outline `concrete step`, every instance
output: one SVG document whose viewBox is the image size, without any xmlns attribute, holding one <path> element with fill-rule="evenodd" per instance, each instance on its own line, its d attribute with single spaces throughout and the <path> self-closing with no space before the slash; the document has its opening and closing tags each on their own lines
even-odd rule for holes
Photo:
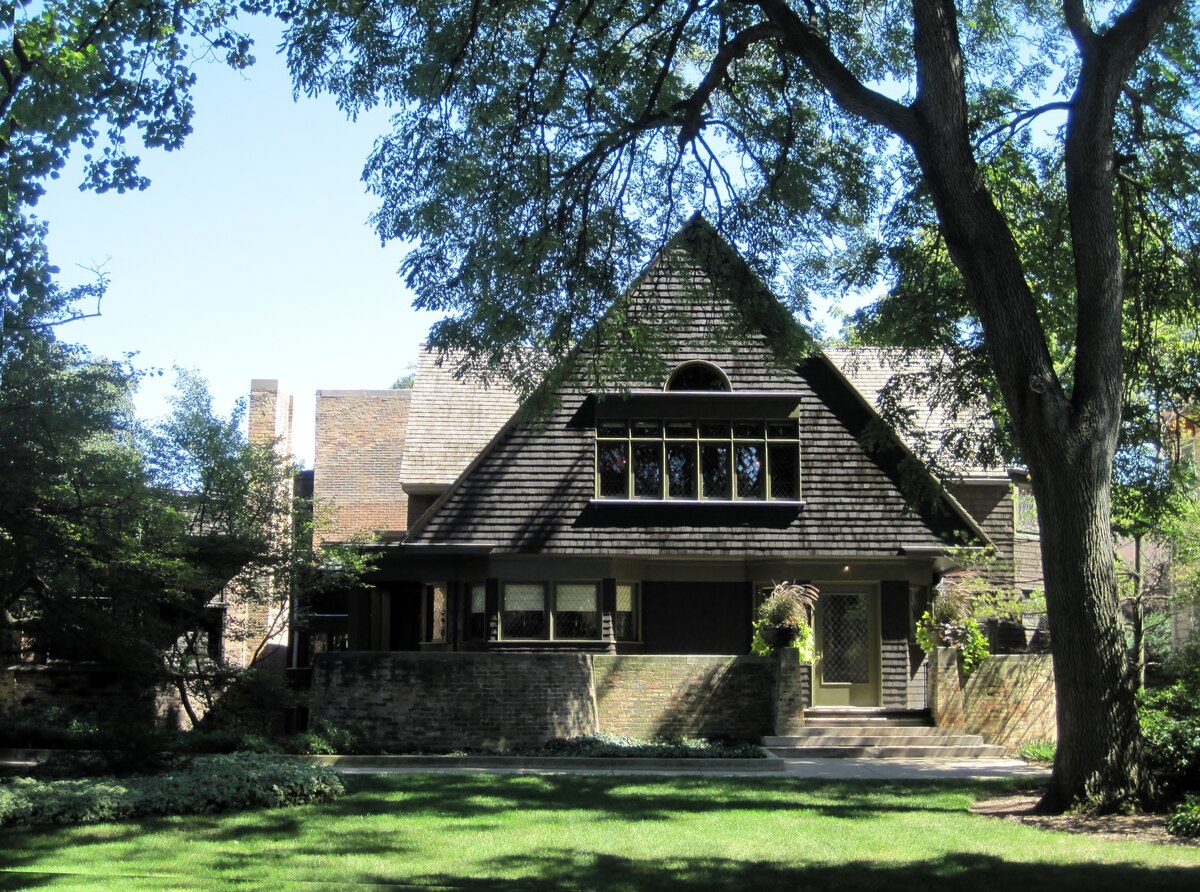
<svg viewBox="0 0 1200 892">
<path fill-rule="evenodd" d="M 871 735 L 885 737 L 895 736 L 900 737 L 922 736 L 929 738 L 939 738 L 962 732 L 933 726 L 869 724 L 861 725 L 839 724 L 837 725 L 806 725 L 797 731 L 794 736 L 809 739 L 854 735 Z M 781 740 L 780 745 L 787 745 L 790 742 Z"/>
<path fill-rule="evenodd" d="M 1003 747 L 984 744 L 943 746 L 929 745 L 872 745 L 768 747 L 769 752 L 784 759 L 825 758 L 925 759 L 996 759 L 1006 757 L 1006 752 Z"/>
<path fill-rule="evenodd" d="M 811 707 L 805 710 L 805 725 L 811 727 L 827 727 L 873 725 L 919 727 L 934 726 L 929 710 L 915 710 L 853 707 Z"/>
<path fill-rule="evenodd" d="M 784 737 L 764 737 L 762 743 L 769 748 L 856 746 L 913 746 L 934 747 L 983 745 L 984 741 L 979 735 L 965 734 L 954 734 L 947 731 L 935 734 L 922 734 L 876 733 L 877 729 L 864 729 L 856 732 L 849 730 L 834 734 L 800 734 Z"/>
</svg>

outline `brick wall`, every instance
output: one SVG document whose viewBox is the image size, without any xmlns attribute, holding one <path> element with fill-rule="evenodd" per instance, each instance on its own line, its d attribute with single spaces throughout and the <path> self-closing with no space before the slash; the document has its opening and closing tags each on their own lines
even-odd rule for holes
<svg viewBox="0 0 1200 892">
<path fill-rule="evenodd" d="M 955 649 L 941 648 L 930 659 L 930 707 L 937 725 L 982 735 L 990 743 L 1002 745 L 1013 753 L 1026 743 L 1038 740 L 1057 740 L 1056 703 L 1051 657 L 1046 654 L 993 655 L 988 657 L 964 683 L 961 679 Z"/>
<path fill-rule="evenodd" d="M 313 664 L 310 710 L 312 722 L 325 719 L 339 725 L 358 724 L 391 749 L 536 746 L 550 739 L 604 732 L 646 737 L 664 733 L 754 739 L 775 732 L 776 663 L 773 659 L 745 656 L 671 656 L 508 653 L 353 652 L 317 654 Z M 799 689 L 782 698 L 796 707 L 794 719 L 801 724 L 806 691 Z M 797 671 L 791 686 L 803 688 L 808 675 Z"/>
<path fill-rule="evenodd" d="M 407 528 L 407 497 L 401 488 L 401 466 L 404 453 L 411 390 L 322 390 L 317 392 L 314 473 L 314 498 L 318 512 L 326 512 L 327 526 L 318 532 L 327 541 L 345 541 L 356 535 L 381 530 L 401 530 Z"/>
<path fill-rule="evenodd" d="M 0 714 L 11 711 L 39 713 L 53 707 L 64 709 L 73 717 L 86 718 L 98 717 L 108 721 L 142 721 L 154 717 L 172 727 L 186 726 L 187 722 L 175 690 L 166 688 L 156 690 L 134 686 L 117 671 L 94 666 L 74 664 L 13 665 L 0 670 Z"/>
<path fill-rule="evenodd" d="M 597 655 L 593 658 L 597 711 L 600 728 L 606 732 L 644 738 L 660 735 L 717 736 L 750 739 L 774 733 L 774 686 L 776 661 L 770 658 L 743 656 L 699 656 Z"/>
<path fill-rule="evenodd" d="M 550 739 L 593 733 L 597 727 L 590 658 L 580 654 L 506 654 L 379 652 L 318 653 L 313 662 L 310 713 L 312 721 L 326 719 L 338 725 L 358 724 L 389 749 L 440 749 L 474 747 L 500 748 L 522 745 L 538 745 Z"/>
</svg>

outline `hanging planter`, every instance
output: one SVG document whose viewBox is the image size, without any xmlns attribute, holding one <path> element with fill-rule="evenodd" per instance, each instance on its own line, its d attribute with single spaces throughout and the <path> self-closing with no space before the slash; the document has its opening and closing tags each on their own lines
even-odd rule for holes
<svg viewBox="0 0 1200 892">
<path fill-rule="evenodd" d="M 811 651 L 811 638 L 810 613 L 818 598 L 818 591 L 813 585 L 790 582 L 776 583 L 771 592 L 758 608 L 754 625 L 755 636 L 752 652 L 765 654 L 776 653 L 784 648 L 796 647 L 803 652 Z M 811 654 L 802 654 L 802 659 L 811 659 Z"/>
</svg>

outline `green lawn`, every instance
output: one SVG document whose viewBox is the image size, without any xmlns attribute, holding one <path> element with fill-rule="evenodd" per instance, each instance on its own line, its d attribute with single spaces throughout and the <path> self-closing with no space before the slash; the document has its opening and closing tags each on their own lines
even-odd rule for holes
<svg viewBox="0 0 1200 892">
<path fill-rule="evenodd" d="M 361 884 L 489 889 L 629 889 L 682 888 L 744 890 L 872 889 L 971 892 L 1083 889 L 1089 891 L 1200 890 L 1200 848 L 1103 842 L 972 815 L 966 809 L 984 785 L 792 781 L 775 778 L 718 779 L 554 776 L 398 775 L 350 778 L 351 794 L 333 804 L 226 816 L 159 819 L 55 831 L 0 831 L 0 888 L 113 889 L 264 888 L 345 888 Z"/>
</svg>

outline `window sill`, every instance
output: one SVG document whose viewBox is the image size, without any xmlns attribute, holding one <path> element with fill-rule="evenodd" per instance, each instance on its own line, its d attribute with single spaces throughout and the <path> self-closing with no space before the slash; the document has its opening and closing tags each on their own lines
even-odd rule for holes
<svg viewBox="0 0 1200 892">
<path fill-rule="evenodd" d="M 791 527 L 807 503 L 801 500 L 783 501 L 761 501 L 613 499 L 594 499 L 589 500 L 576 523 L 579 527 L 602 528 L 724 528 L 732 526 L 782 530 Z"/>
</svg>

